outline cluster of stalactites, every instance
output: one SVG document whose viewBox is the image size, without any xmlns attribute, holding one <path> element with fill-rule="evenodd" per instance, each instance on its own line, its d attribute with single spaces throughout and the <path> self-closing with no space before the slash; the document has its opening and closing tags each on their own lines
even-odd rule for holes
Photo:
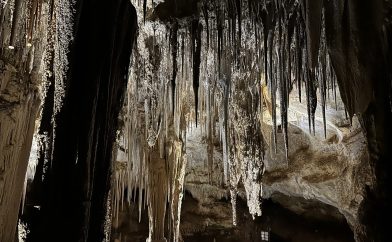
<svg viewBox="0 0 392 242">
<path fill-rule="evenodd" d="M 308 108 L 309 126 L 309 131 L 315 133 L 315 113 L 317 105 L 317 89 L 319 90 L 324 123 L 324 134 L 326 134 L 325 117 L 325 100 L 330 89 L 336 94 L 336 80 L 326 49 L 325 33 L 322 3 L 310 1 L 247 1 L 236 0 L 232 1 L 201 1 L 200 16 L 188 21 L 190 35 L 191 53 L 193 60 L 193 86 L 195 102 L 195 114 L 197 123 L 198 105 L 200 69 L 199 43 L 205 43 L 202 47 L 214 52 L 217 63 L 217 79 L 222 79 L 222 58 L 227 60 L 228 54 L 232 59 L 231 65 L 238 70 L 243 63 L 242 50 L 244 30 L 253 32 L 254 38 L 254 46 L 252 56 L 258 64 L 257 70 L 264 80 L 270 91 L 272 103 L 273 137 L 276 151 L 277 116 L 276 109 L 280 109 L 280 121 L 284 135 L 284 142 L 287 160 L 288 156 L 287 111 L 289 104 L 289 94 L 295 85 L 298 90 L 300 102 L 302 100 L 301 91 L 305 88 L 305 94 Z M 200 42 L 200 34 L 204 40 Z M 174 23 L 175 28 L 179 27 Z"/>
<path fill-rule="evenodd" d="M 184 158 L 169 158 L 168 147 L 173 147 L 177 140 L 184 142 L 187 128 L 200 127 L 207 142 L 207 155 L 206 167 L 211 183 L 214 169 L 214 144 L 218 139 L 223 155 L 223 183 L 230 188 L 233 206 L 233 221 L 235 224 L 235 210 L 237 187 L 240 182 L 244 185 L 247 197 L 249 210 L 252 215 L 261 215 L 261 200 L 262 192 L 261 179 L 263 174 L 264 138 L 261 129 L 264 105 L 268 106 L 272 120 L 272 146 L 276 153 L 278 126 L 282 129 L 286 161 L 289 157 L 288 128 L 289 93 L 296 87 L 301 102 L 305 91 L 308 115 L 309 132 L 315 132 L 315 113 L 317 105 L 317 88 L 320 96 L 325 132 L 325 103 L 331 89 L 336 100 L 336 78 L 327 53 L 322 3 L 307 0 L 299 1 L 292 0 L 276 1 L 236 0 L 220 1 L 200 1 L 200 14 L 183 19 L 174 19 L 165 23 L 146 21 L 147 1 L 136 1 L 135 5 L 139 12 L 139 37 L 134 51 L 128 90 L 127 123 L 127 130 L 130 177 L 130 187 L 142 191 L 148 188 L 149 179 L 147 158 L 151 152 L 159 151 L 160 156 L 166 158 L 167 167 L 184 167 Z M 168 190 L 169 201 L 173 201 L 173 182 L 179 174 L 170 170 L 168 178 Z M 263 87 L 267 87 L 270 103 L 264 103 Z M 186 152 L 186 144 L 183 145 L 182 157 Z M 179 220 L 174 222 L 173 232 Z M 277 112 L 278 107 L 280 111 L 280 121 Z"/>
<path fill-rule="evenodd" d="M 116 169 L 114 179 L 113 203 L 116 216 L 121 208 L 121 198 L 139 203 L 139 221 L 143 207 L 148 208 L 150 225 L 149 240 L 162 240 L 164 236 L 164 224 L 168 226 L 168 236 L 170 241 L 178 241 L 181 206 L 186 163 L 185 144 L 187 113 L 189 97 L 186 95 L 190 86 L 184 81 L 191 75 L 189 71 L 190 57 L 183 50 L 183 68 L 171 68 L 172 57 L 180 54 L 174 48 L 185 49 L 185 47 L 175 47 L 167 40 L 182 37 L 182 32 L 170 34 L 164 27 L 148 22 L 139 32 L 139 36 L 134 47 L 125 107 L 124 150 L 127 154 L 127 164 L 124 169 Z M 170 78 L 174 75 L 179 77 L 174 77 L 175 86 Z M 166 223 L 164 219 L 166 213 L 168 214 Z M 129 192 L 124 194 L 125 189 Z"/>
</svg>

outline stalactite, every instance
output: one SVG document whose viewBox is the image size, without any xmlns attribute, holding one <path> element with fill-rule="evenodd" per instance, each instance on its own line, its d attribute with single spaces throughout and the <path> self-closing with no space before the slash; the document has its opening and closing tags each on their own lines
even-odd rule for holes
<svg viewBox="0 0 392 242">
<path fill-rule="evenodd" d="M 326 94 L 327 84 L 326 77 L 327 73 L 326 70 L 327 66 L 326 55 L 326 45 L 324 40 L 325 38 L 325 28 L 323 28 L 322 31 L 320 58 L 321 60 L 319 61 L 321 70 L 321 77 L 317 78 L 319 79 L 319 86 L 321 101 L 322 115 L 323 119 L 323 123 L 324 137 L 326 138 L 326 112 L 325 114 L 326 106 Z"/>
<path fill-rule="evenodd" d="M 273 138 L 274 151 L 276 154 L 277 150 L 277 139 L 276 110 L 276 75 L 273 74 L 277 72 L 275 72 L 274 67 L 273 59 L 273 55 L 274 45 L 273 46 L 274 38 L 274 30 L 271 30 L 269 36 L 269 62 L 270 72 L 269 70 L 270 76 L 270 81 L 271 79 L 270 86 L 270 90 L 272 109 L 272 116 L 273 128 L 272 126 Z"/>
<path fill-rule="evenodd" d="M 146 17 L 147 7 L 147 0 L 143 0 L 143 17 L 144 23 L 146 21 Z"/>
<path fill-rule="evenodd" d="M 285 29 L 283 24 L 281 24 L 282 28 L 282 32 L 280 38 L 283 43 L 280 43 L 280 64 L 281 62 L 280 69 L 280 89 L 281 111 L 281 124 L 283 133 L 285 152 L 285 157 L 287 162 L 288 158 L 288 130 L 287 132 L 288 124 L 287 114 L 288 106 L 288 86 L 289 78 L 285 75 L 286 71 L 286 63 L 287 57 L 285 56 L 287 52 L 285 51 L 288 49 L 287 38 L 287 34 L 286 29 Z"/>
<path fill-rule="evenodd" d="M 1 2 L 0 5 L 0 26 L 3 26 L 4 18 L 6 10 L 8 6 L 9 1 L 4 1 L 6 2 Z M 3 27 L 1 27 L 0 30 L 0 36 L 2 36 Z"/>
<path fill-rule="evenodd" d="M 299 102 L 301 102 L 301 98 L 302 74 L 301 70 L 302 68 L 302 51 L 301 42 L 300 32 L 301 34 L 300 26 L 297 25 L 296 32 L 296 79 L 299 97 Z"/>
<path fill-rule="evenodd" d="M 315 82 L 316 77 L 314 72 L 309 70 L 309 79 L 308 83 L 309 97 L 309 109 L 310 113 L 307 115 L 310 116 L 311 125 L 313 129 L 313 134 L 315 134 L 315 113 L 317 106 L 317 95 L 316 91 Z"/>
<path fill-rule="evenodd" d="M 229 135 L 228 131 L 229 109 L 228 111 L 229 105 L 229 100 L 230 86 L 228 78 L 227 80 L 223 87 L 223 115 L 221 127 L 222 131 L 221 130 L 222 136 L 223 155 L 224 177 L 225 183 L 227 183 L 229 179 L 229 165 L 228 148 L 229 150 L 228 143 L 228 135 Z"/>
<path fill-rule="evenodd" d="M 337 94 L 336 89 L 337 87 L 335 86 L 337 85 L 336 82 L 336 76 L 332 74 L 334 73 L 331 71 L 332 87 L 334 96 L 335 110 L 337 110 L 338 109 L 337 104 L 337 96 L 336 92 Z M 331 64 L 331 68 L 332 70 L 332 66 Z"/>
<path fill-rule="evenodd" d="M 28 22 L 27 40 L 27 44 L 30 45 L 32 41 L 34 28 L 39 24 L 38 22 L 40 21 L 41 17 L 42 1 L 40 0 L 33 0 L 31 3 L 29 17 L 30 18 Z"/>
<path fill-rule="evenodd" d="M 172 104 L 172 112 L 174 113 L 175 100 L 176 80 L 178 68 L 177 65 L 177 61 L 178 43 L 178 39 L 177 35 L 178 31 L 178 23 L 175 21 L 171 29 L 171 39 L 170 41 L 172 49 L 172 66 L 173 72 L 171 82 L 172 100 L 171 98 Z"/>
<path fill-rule="evenodd" d="M 60 0 L 62 1 L 54 1 L 54 8 L 53 10 L 56 17 L 56 34 L 54 46 L 55 51 L 54 64 L 55 88 L 55 97 L 54 114 L 54 118 L 56 117 L 62 106 L 63 100 L 66 90 L 67 82 L 65 77 L 69 67 L 68 56 L 68 49 L 70 45 L 72 40 L 74 39 L 73 32 L 74 21 L 72 13 L 73 9 L 72 2 Z M 55 140 L 55 134 L 54 137 Z"/>
<path fill-rule="evenodd" d="M 182 36 L 181 49 L 181 70 L 182 78 L 184 78 L 184 63 L 185 59 L 184 61 L 185 51 L 185 34 L 180 35 Z"/>
<path fill-rule="evenodd" d="M 12 20 L 12 25 L 10 39 L 9 48 L 13 49 L 15 45 L 16 38 L 17 32 L 18 24 L 21 14 L 22 7 L 23 1 L 21 0 L 15 0 L 14 7 L 13 15 Z"/>
<path fill-rule="evenodd" d="M 204 2 L 202 9 L 204 17 L 204 19 L 206 26 L 206 36 L 207 50 L 209 49 L 210 37 L 209 19 L 208 8 L 208 3 L 206 2 Z"/>
<path fill-rule="evenodd" d="M 195 122 L 197 127 L 198 118 L 198 114 L 199 94 L 199 83 L 200 73 L 201 51 L 201 34 L 203 26 L 202 25 L 198 20 L 193 20 L 192 25 L 192 35 L 193 67 L 193 88 L 195 100 Z"/>
<path fill-rule="evenodd" d="M 216 9 L 216 19 L 217 37 L 217 44 L 218 68 L 218 72 L 220 76 L 221 70 L 221 64 L 222 50 L 223 44 L 222 46 L 223 38 L 223 18 L 220 6 L 220 4 L 218 4 L 218 6 Z"/>
<path fill-rule="evenodd" d="M 305 11 L 305 16 L 306 36 L 306 40 L 308 52 L 308 59 L 309 68 L 313 69 L 317 66 L 318 53 L 320 45 L 321 26 L 322 14 L 322 1 L 303 0 Z"/>
<path fill-rule="evenodd" d="M 213 163 L 214 144 L 213 143 L 213 118 L 212 107 L 211 103 L 213 103 L 212 98 L 211 92 L 212 91 L 208 90 L 207 97 L 207 102 L 208 100 L 207 107 L 207 115 L 208 121 L 206 122 L 207 124 L 207 161 L 209 178 L 209 182 L 212 183 Z"/>
<path fill-rule="evenodd" d="M 242 23 L 241 19 L 242 7 L 242 1 L 240 0 L 235 0 L 236 2 L 237 17 L 238 25 L 238 41 L 237 52 L 239 53 L 241 48 L 242 34 L 242 28 L 241 23 Z"/>
</svg>

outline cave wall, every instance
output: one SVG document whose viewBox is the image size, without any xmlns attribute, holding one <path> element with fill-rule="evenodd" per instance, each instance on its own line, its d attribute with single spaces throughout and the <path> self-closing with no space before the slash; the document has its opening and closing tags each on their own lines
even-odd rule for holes
<svg viewBox="0 0 392 242">
<path fill-rule="evenodd" d="M 391 166 L 390 162 L 392 158 L 391 147 L 392 131 L 390 125 L 392 121 L 391 102 L 391 48 L 390 9 L 390 1 L 374 1 L 365 3 L 351 0 L 347 1 L 325 1 L 325 8 L 326 14 L 333 17 L 325 19 L 328 47 L 343 100 L 350 115 L 357 114 L 362 125 L 363 131 L 367 139 L 369 153 L 370 173 L 374 180 L 374 184 L 367 187 L 367 193 L 360 209 L 360 224 L 354 229 L 357 241 L 387 241 L 388 229 L 384 221 L 388 219 L 387 215 L 391 210 L 391 189 L 389 185 L 391 181 Z"/>
<path fill-rule="evenodd" d="M 24 76 L 20 76 L 14 67 L 0 60 L 0 77 L 4 86 L 0 90 L 0 97 L 1 101 L 0 106 L 0 160 L 1 164 L 0 175 L 0 241 L 11 241 L 14 237 L 17 226 L 17 222 L 22 196 L 31 144 L 33 136 L 40 98 L 38 92 L 34 92 L 34 85 L 28 83 L 28 77 Z"/>
<path fill-rule="evenodd" d="M 42 97 L 43 84 L 46 78 L 45 67 L 45 48 L 47 43 L 48 23 L 47 15 L 50 10 L 49 4 L 42 4 L 40 14 L 28 12 L 29 6 L 26 1 L 6 2 L 1 2 L 0 13 L 0 241 L 13 241 L 15 237 L 19 212 L 24 200 L 25 177 L 33 135 Z M 28 21 L 21 17 L 29 16 Z"/>
</svg>

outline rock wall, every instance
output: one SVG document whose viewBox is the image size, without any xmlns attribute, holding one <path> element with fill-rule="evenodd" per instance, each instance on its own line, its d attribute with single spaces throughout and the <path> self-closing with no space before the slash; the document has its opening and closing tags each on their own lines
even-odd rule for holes
<svg viewBox="0 0 392 242">
<path fill-rule="evenodd" d="M 49 3 L 40 3 L 38 12 L 38 5 L 30 5 L 25 1 L 5 1 L 0 4 L 0 241 L 13 241 L 16 235 L 17 221 L 20 207 L 23 207 L 25 182 L 25 177 L 36 121 L 38 114 L 46 77 L 45 68 L 45 61 L 48 27 Z"/>
<path fill-rule="evenodd" d="M 12 241 L 15 235 L 19 210 L 21 204 L 27 166 L 38 110 L 40 103 L 40 97 L 36 85 L 30 82 L 26 76 L 22 76 L 17 71 L 15 67 L 0 60 L 0 78 L 2 82 L 0 90 L 0 241 Z"/>
</svg>

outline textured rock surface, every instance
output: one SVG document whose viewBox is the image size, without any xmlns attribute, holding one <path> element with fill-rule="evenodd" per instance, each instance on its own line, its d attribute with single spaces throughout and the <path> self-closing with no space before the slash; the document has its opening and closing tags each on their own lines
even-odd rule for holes
<svg viewBox="0 0 392 242">
<path fill-rule="evenodd" d="M 0 95 L 0 241 L 10 241 L 14 238 L 18 214 L 22 196 L 26 171 L 31 145 L 40 98 L 37 90 L 37 86 L 30 82 L 29 77 L 20 75 L 14 66 L 7 64 L 0 60 L 0 78 L 1 82 Z"/>
<path fill-rule="evenodd" d="M 42 97 L 42 88 L 41 84 L 45 83 L 45 50 L 47 42 L 48 22 L 48 3 L 42 4 L 40 12 L 30 13 L 27 1 L 1 1 L 0 6 L 0 241 L 12 241 L 15 237 L 15 233 L 20 206 L 24 199 L 25 177 L 35 125 Z"/>
<path fill-rule="evenodd" d="M 315 140 L 307 140 L 306 145 L 295 151 L 290 155 L 289 166 L 278 168 L 267 169 L 264 179 L 264 191 L 263 196 L 266 198 L 273 196 L 274 193 L 282 193 L 288 196 L 319 200 L 320 202 L 331 205 L 339 209 L 340 212 L 345 215 L 351 226 L 357 222 L 358 209 L 359 205 L 363 198 L 365 184 L 368 180 L 366 172 L 368 168 L 366 151 L 364 150 L 365 142 L 361 133 L 357 131 L 353 136 L 346 139 L 343 144 L 338 145 L 321 142 L 318 145 Z M 294 138 L 292 142 L 298 142 Z"/>
<path fill-rule="evenodd" d="M 288 196 L 314 199 L 337 208 L 346 218 L 350 226 L 355 226 L 358 221 L 358 210 L 364 195 L 365 185 L 370 184 L 369 167 L 366 140 L 355 117 L 351 126 L 344 117 L 344 110 L 335 111 L 330 105 L 327 109 L 327 136 L 325 140 L 322 129 L 321 117 L 316 115 L 316 135 L 309 134 L 306 123 L 301 113 L 303 106 L 294 99 L 290 103 L 289 111 L 296 120 L 290 122 L 289 129 L 289 157 L 288 164 L 281 162 L 284 154 L 281 148 L 276 155 L 270 149 L 267 153 L 266 164 L 266 172 L 264 178 L 264 198 L 272 197 L 276 193 L 282 193 Z M 278 139 L 278 145 L 284 140 L 280 135 Z M 266 125 L 264 127 L 268 130 L 270 126 Z"/>
<path fill-rule="evenodd" d="M 309 134 L 307 122 L 307 118 L 303 112 L 304 107 L 293 97 L 290 101 L 289 114 L 290 118 L 289 129 L 289 157 L 288 162 L 285 161 L 284 146 L 282 134 L 278 132 L 278 144 L 277 155 L 271 148 L 267 149 L 265 160 L 266 169 L 263 179 L 263 198 L 269 198 L 296 213 L 303 215 L 323 218 L 322 214 L 338 219 L 346 219 L 352 228 L 358 223 L 358 210 L 363 198 L 365 185 L 371 182 L 368 172 L 368 158 L 365 139 L 355 118 L 351 127 L 345 117 L 342 109 L 335 110 L 335 104 L 329 103 L 327 109 L 327 139 L 324 138 L 321 120 L 321 113 L 316 114 L 316 135 Z M 230 198 L 226 188 L 223 184 L 223 172 L 221 151 L 218 146 L 214 155 L 214 169 L 212 182 L 208 182 L 208 174 L 206 164 L 206 144 L 199 130 L 190 131 L 187 142 L 188 160 L 185 188 L 191 195 L 199 201 L 200 208 L 212 206 L 213 201 Z M 263 130 L 264 134 L 272 132 L 267 112 L 265 112 Z M 240 195 L 245 198 L 244 190 Z M 215 213 L 210 207 L 209 212 Z M 268 138 L 266 142 L 270 147 Z M 328 209 L 328 205 L 334 209 Z"/>
</svg>

